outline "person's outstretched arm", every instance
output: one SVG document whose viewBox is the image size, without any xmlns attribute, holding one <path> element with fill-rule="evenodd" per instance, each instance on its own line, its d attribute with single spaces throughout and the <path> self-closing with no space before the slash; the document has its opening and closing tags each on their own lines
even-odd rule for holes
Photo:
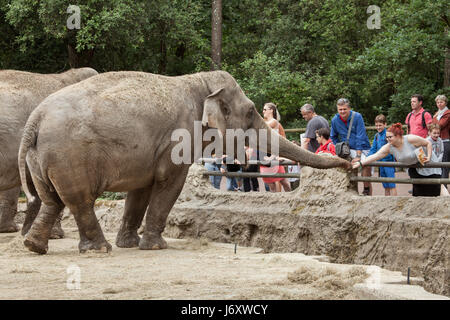
<svg viewBox="0 0 450 320">
<path fill-rule="evenodd" d="M 366 158 L 362 161 L 352 161 L 353 163 L 353 169 L 355 169 L 361 166 L 367 165 L 373 162 L 381 159 L 385 157 L 389 154 L 390 149 L 390 145 L 388 144 L 386 144 L 377 152 L 374 154 Z"/>
</svg>

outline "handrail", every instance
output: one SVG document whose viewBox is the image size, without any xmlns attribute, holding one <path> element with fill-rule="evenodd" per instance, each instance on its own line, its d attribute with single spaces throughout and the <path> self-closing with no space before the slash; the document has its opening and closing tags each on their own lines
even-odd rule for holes
<svg viewBox="0 0 450 320">
<path fill-rule="evenodd" d="M 349 181 L 356 182 L 393 183 L 404 184 L 450 184 L 450 179 L 434 178 L 423 178 L 419 179 L 415 178 L 394 178 L 374 177 L 352 176 Z M 202 174 L 205 176 L 224 176 L 228 177 L 259 178 L 300 178 L 300 173 L 277 173 L 239 172 L 218 172 L 209 171 Z M 390 162 L 376 161 L 378 162 L 371 163 L 370 166 L 379 167 L 389 167 L 412 168 L 450 168 L 450 162 L 440 162 L 428 163 L 423 166 L 419 164 L 409 165 L 397 162 Z M 278 161 L 271 161 L 270 165 L 296 165 L 296 162 L 289 160 L 282 160 Z M 214 163 L 216 159 L 209 158 L 201 158 L 199 163 Z M 263 161 L 250 160 L 249 164 L 261 164 L 268 165 L 267 161 L 261 162 Z M 246 164 L 239 164 L 238 165 L 243 166 Z M 222 159 L 217 159 L 221 162 L 222 162 Z"/>
<path fill-rule="evenodd" d="M 450 184 L 450 179 L 434 178 L 419 178 L 421 179 L 413 178 L 394 178 L 374 177 L 370 177 L 354 176 L 350 177 L 350 181 L 355 182 L 376 182 L 387 183 L 410 184 Z"/>
<path fill-rule="evenodd" d="M 381 167 L 386 167 L 409 168 L 450 168 L 450 162 L 430 162 L 423 165 L 419 164 L 420 163 L 409 165 L 404 163 L 398 162 L 376 161 L 366 166 Z M 249 160 L 247 164 L 263 165 L 297 165 L 298 163 L 294 161 L 285 159 L 279 159 L 281 160 L 268 162 L 268 161 L 253 160 Z M 199 161 L 201 163 L 214 163 L 221 164 L 223 163 L 222 159 L 204 158 L 200 158 Z M 238 164 L 244 167 L 245 164 Z"/>
<path fill-rule="evenodd" d="M 300 132 L 302 133 L 306 131 L 306 128 L 287 128 L 289 129 L 284 129 L 285 132 Z M 376 126 L 365 126 L 366 130 L 376 130 Z M 405 129 L 407 128 L 407 125 L 403 125 L 402 128 Z M 389 127 L 388 125 L 387 127 Z"/>
</svg>

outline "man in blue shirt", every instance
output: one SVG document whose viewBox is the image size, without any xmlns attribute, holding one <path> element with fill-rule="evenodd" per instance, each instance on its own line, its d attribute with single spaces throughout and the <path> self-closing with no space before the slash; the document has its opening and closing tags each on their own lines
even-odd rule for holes
<svg viewBox="0 0 450 320">
<path fill-rule="evenodd" d="M 351 110 L 349 99 L 342 98 L 337 101 L 337 110 L 338 112 L 331 121 L 331 130 L 330 137 L 335 145 L 339 142 L 346 141 L 349 126 L 352 117 L 354 117 L 350 134 L 348 141 L 350 146 L 350 156 L 353 161 L 357 161 L 364 160 L 367 156 L 371 148 L 369 140 L 367 135 L 363 118 L 360 113 Z M 372 191 L 371 184 L 368 182 L 364 182 L 364 188 L 363 195 L 371 195 Z M 363 167 L 362 176 L 371 176 L 371 167 Z"/>
</svg>

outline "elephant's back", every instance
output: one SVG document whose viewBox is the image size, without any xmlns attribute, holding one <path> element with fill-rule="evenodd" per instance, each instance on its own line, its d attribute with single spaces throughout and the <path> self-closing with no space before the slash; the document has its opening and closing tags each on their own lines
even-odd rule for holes
<svg viewBox="0 0 450 320">
<path fill-rule="evenodd" d="M 135 125 L 151 122 L 163 129 L 165 124 L 174 123 L 183 111 L 194 110 L 196 102 L 192 98 L 192 89 L 184 77 L 170 77 L 141 72 L 123 72 L 112 72 L 100 74 L 62 89 L 46 98 L 40 107 L 48 118 L 57 117 L 68 122 L 79 123 L 91 123 L 91 126 L 124 128 Z M 202 82 L 194 77 L 193 81 Z"/>
<path fill-rule="evenodd" d="M 42 81 L 41 75 L 27 72 L 12 70 L 0 70 L 0 141 L 2 141 L 0 147 L 5 151 L 3 144 L 18 144 L 26 122 L 29 116 L 36 107 L 50 94 L 59 88 L 57 82 L 52 80 L 45 82 Z"/>
<path fill-rule="evenodd" d="M 14 70 L 0 70 L 0 92 L 4 93 L 9 91 L 15 94 L 19 94 L 22 92 L 25 94 L 29 93 L 41 98 L 41 101 L 50 94 L 64 87 L 65 86 L 64 82 L 57 78 L 57 74 L 43 74 Z"/>
</svg>

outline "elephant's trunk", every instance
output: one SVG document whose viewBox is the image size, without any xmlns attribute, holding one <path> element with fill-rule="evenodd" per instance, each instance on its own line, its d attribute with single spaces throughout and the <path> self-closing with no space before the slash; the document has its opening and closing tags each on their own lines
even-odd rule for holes
<svg viewBox="0 0 450 320">
<path fill-rule="evenodd" d="M 321 169 L 340 167 L 347 169 L 351 169 L 351 164 L 350 162 L 338 157 L 327 157 L 318 155 L 303 149 L 279 135 L 268 126 L 262 118 L 259 115 L 255 121 L 255 128 L 260 129 L 267 129 L 267 150 L 264 150 L 264 145 L 260 146 L 261 151 L 270 153 L 271 147 L 272 135 L 274 134 L 278 137 L 279 147 L 279 156 L 298 162 L 303 165 Z"/>
</svg>

